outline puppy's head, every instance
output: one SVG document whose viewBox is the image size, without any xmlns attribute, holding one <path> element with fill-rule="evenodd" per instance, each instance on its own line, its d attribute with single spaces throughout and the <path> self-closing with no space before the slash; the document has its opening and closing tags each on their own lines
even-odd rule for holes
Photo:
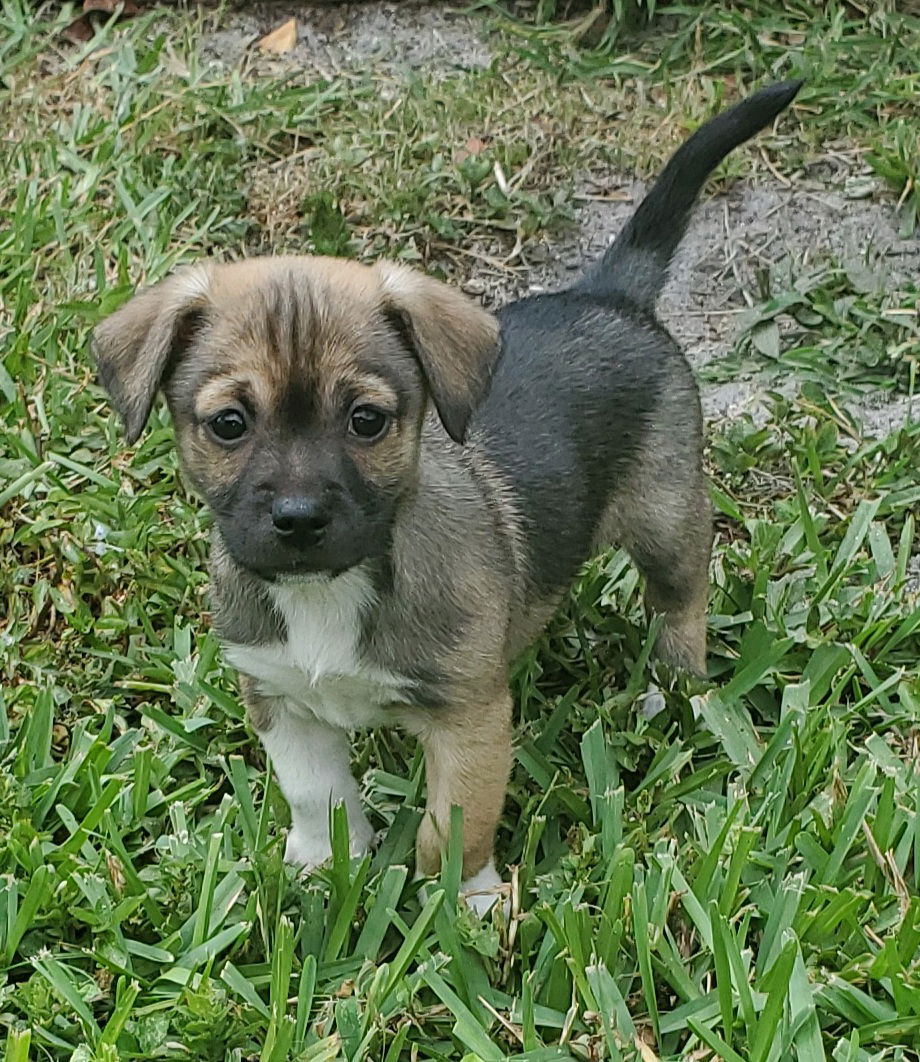
<svg viewBox="0 0 920 1062">
<path fill-rule="evenodd" d="M 240 565 L 264 578 L 344 570 L 387 550 L 392 522 L 400 501 L 416 480 L 422 422 L 430 398 L 450 438 L 462 442 L 473 410 L 485 393 L 499 346 L 496 319 L 451 288 L 404 267 L 384 262 L 372 267 L 324 258 L 266 258 L 225 265 L 208 264 L 189 268 L 139 294 L 96 329 L 93 346 L 102 381 L 124 421 L 129 442 L 140 436 L 158 391 L 164 390 L 172 415 L 185 471 L 212 511 L 229 552 Z"/>
</svg>

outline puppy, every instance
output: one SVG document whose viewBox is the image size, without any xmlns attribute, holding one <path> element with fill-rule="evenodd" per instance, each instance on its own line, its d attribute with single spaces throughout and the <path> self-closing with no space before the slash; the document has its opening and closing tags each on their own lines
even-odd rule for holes
<svg viewBox="0 0 920 1062">
<path fill-rule="evenodd" d="M 212 584 L 215 628 L 240 679 L 252 724 L 270 757 L 292 813 L 285 858 L 311 868 L 330 857 L 329 804 L 346 805 L 353 853 L 366 852 L 373 836 L 349 764 L 349 731 L 366 726 L 397 725 L 419 736 L 426 758 L 427 808 L 417 838 L 417 866 L 423 874 L 437 873 L 454 805 L 463 810 L 463 873 L 467 890 L 482 893 L 499 885 L 492 849 L 512 760 L 512 703 L 508 685 L 509 664 L 549 621 L 583 562 L 606 543 L 623 544 L 646 579 L 646 609 L 664 618 L 656 651 L 669 664 L 704 674 L 711 516 L 701 459 L 702 421 L 698 392 L 683 354 L 655 316 L 655 301 L 705 179 L 726 154 L 768 124 L 793 100 L 800 82 L 769 86 L 707 123 L 680 148 L 603 259 L 569 290 L 517 301 L 493 316 L 452 288 L 400 265 L 298 257 L 197 264 L 139 294 L 95 330 L 94 349 L 101 377 L 133 443 L 139 437 L 159 390 L 167 397 L 185 474 L 213 514 Z"/>
</svg>

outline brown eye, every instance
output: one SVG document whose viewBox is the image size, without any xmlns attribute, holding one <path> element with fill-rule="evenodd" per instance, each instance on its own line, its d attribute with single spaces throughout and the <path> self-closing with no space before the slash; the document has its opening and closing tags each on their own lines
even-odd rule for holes
<svg viewBox="0 0 920 1062">
<path fill-rule="evenodd" d="M 390 422 L 389 414 L 370 406 L 358 406 L 350 413 L 349 429 L 353 435 L 366 440 L 372 440 L 381 437 L 386 431 Z"/>
<path fill-rule="evenodd" d="M 230 408 L 220 411 L 209 419 L 207 423 L 209 430 L 218 441 L 226 443 L 233 443 L 239 441 L 247 433 L 247 422 L 243 412 L 235 408 Z"/>
</svg>

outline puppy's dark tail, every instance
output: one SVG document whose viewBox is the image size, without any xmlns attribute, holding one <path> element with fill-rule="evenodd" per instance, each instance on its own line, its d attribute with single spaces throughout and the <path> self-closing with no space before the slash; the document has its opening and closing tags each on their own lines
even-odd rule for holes
<svg viewBox="0 0 920 1062">
<path fill-rule="evenodd" d="M 672 257 L 685 233 L 693 206 L 707 178 L 724 157 L 773 121 L 793 101 L 803 82 L 796 80 L 773 84 L 747 98 L 704 124 L 672 156 L 653 187 L 600 261 L 576 286 L 580 290 L 603 296 L 623 296 L 644 309 L 652 309 L 664 284 Z"/>
</svg>

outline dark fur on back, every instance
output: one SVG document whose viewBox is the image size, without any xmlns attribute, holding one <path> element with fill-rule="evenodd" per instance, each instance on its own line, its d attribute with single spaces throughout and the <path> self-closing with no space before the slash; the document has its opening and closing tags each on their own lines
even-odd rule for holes
<svg viewBox="0 0 920 1062">
<path fill-rule="evenodd" d="M 700 450 L 702 419 L 696 387 L 680 349 L 654 315 L 654 305 L 701 188 L 712 170 L 731 150 L 755 134 L 789 104 L 801 86 L 799 81 L 769 86 L 708 122 L 674 154 L 652 189 L 599 263 L 567 291 L 523 299 L 499 310 L 504 348 L 489 393 L 472 422 L 488 454 L 509 480 L 518 499 L 530 556 L 528 575 L 532 597 L 551 596 L 567 585 L 590 553 L 611 496 L 634 480 L 642 451 L 650 445 L 668 445 L 659 428 L 664 420 L 669 436 L 681 440 L 672 467 L 679 472 L 682 452 Z"/>
<path fill-rule="evenodd" d="M 523 515 L 523 529 L 529 552 L 528 573 L 531 593 L 541 598 L 567 586 L 591 551 L 612 488 L 626 476 L 646 443 L 658 410 L 660 392 L 682 375 L 679 350 L 653 320 L 635 316 L 616 301 L 574 291 L 520 301 L 499 312 L 505 349 L 489 395 L 473 421 L 486 452 L 508 478 Z"/>
</svg>

